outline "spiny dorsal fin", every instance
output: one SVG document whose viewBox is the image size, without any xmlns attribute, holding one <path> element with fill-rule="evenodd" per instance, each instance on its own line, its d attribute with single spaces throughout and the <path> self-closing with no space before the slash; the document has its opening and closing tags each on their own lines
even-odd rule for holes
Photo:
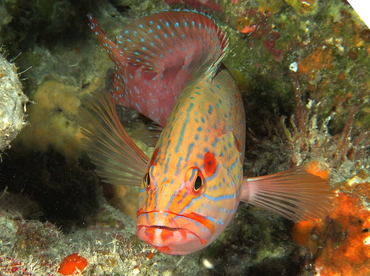
<svg viewBox="0 0 370 276">
<path fill-rule="evenodd" d="M 117 37 L 118 43 L 122 49 L 126 56 L 127 63 L 132 65 L 159 72 L 164 68 L 168 71 L 180 70 L 183 65 L 187 66 L 186 70 L 194 73 L 194 75 L 210 75 L 214 73 L 225 54 L 228 44 L 228 40 L 224 32 L 215 23 L 212 19 L 201 13 L 190 11 L 164 11 L 166 12 L 155 13 L 141 18 L 135 21 L 135 24 L 130 24 L 123 34 Z"/>
<path fill-rule="evenodd" d="M 101 44 L 103 45 L 111 59 L 113 60 L 117 57 L 123 57 L 123 51 L 111 40 L 105 35 L 99 27 L 98 23 L 95 17 L 94 18 L 90 12 L 87 16 L 90 22 L 89 26 L 90 28 L 94 33 L 97 37 Z"/>
</svg>

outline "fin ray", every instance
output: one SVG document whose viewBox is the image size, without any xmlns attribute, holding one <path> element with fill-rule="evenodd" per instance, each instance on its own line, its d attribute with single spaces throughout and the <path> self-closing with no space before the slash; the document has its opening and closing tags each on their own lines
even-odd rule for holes
<svg viewBox="0 0 370 276">
<path fill-rule="evenodd" d="M 100 28 L 97 21 L 95 17 L 94 18 L 90 12 L 87 16 L 90 22 L 89 26 L 90 28 L 94 33 L 97 37 L 100 42 L 104 47 L 107 51 L 108 54 L 112 60 L 117 56 L 123 56 L 123 51 L 119 48 L 118 48 L 116 44 L 106 36 Z"/>
<path fill-rule="evenodd" d="M 165 11 L 160 13 L 156 13 L 143 17 L 136 21 L 134 25 L 130 25 L 118 39 L 118 43 L 123 45 L 123 50 L 126 56 L 127 63 L 132 65 L 139 66 L 149 71 L 160 72 L 161 68 L 167 68 L 163 73 L 172 73 L 181 70 L 182 65 L 187 66 L 186 70 L 196 78 L 205 75 L 209 76 L 215 72 L 226 52 L 228 45 L 228 40 L 224 32 L 215 23 L 211 18 L 204 14 L 192 11 Z"/>
<path fill-rule="evenodd" d="M 295 221 L 299 221 L 322 217 L 328 214 L 331 207 L 330 200 L 334 194 L 329 191 L 330 186 L 328 185 L 326 180 L 307 172 L 304 167 L 298 167 L 289 170 L 271 175 L 245 179 L 244 178 L 242 190 L 241 200 L 283 216 L 288 219 Z"/>
<path fill-rule="evenodd" d="M 153 122 L 152 122 L 148 124 L 147 123 L 147 128 L 143 131 L 145 134 L 143 138 L 140 140 L 144 143 L 149 147 L 154 147 L 159 139 L 160 135 L 163 130 L 163 128 Z"/>
<path fill-rule="evenodd" d="M 148 162 L 148 158 L 134 142 L 122 126 L 115 110 L 114 104 L 110 98 L 102 92 L 96 92 L 85 98 L 82 106 L 80 106 L 78 115 L 81 128 L 81 132 L 85 137 L 81 139 L 87 150 L 89 156 L 96 167 L 96 173 L 102 178 L 104 182 L 117 185 L 129 185 L 136 186 L 140 184 L 142 176 L 146 168 Z"/>
</svg>

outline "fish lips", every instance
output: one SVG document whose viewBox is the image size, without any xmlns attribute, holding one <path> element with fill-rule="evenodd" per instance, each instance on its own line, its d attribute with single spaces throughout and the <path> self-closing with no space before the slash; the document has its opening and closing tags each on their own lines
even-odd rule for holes
<svg viewBox="0 0 370 276">
<path fill-rule="evenodd" d="M 156 210 L 152 211 L 143 211 L 142 209 L 137 212 L 137 236 L 142 240 L 164 254 L 175 255 L 185 255 L 201 249 L 207 246 L 212 240 L 215 229 L 215 224 L 211 219 L 195 213 L 178 214 L 173 212 Z"/>
</svg>

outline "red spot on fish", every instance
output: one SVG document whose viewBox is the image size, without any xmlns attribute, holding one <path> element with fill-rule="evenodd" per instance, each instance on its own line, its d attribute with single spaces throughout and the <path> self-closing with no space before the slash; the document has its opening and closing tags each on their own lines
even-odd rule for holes
<svg viewBox="0 0 370 276">
<path fill-rule="evenodd" d="M 207 152 L 204 157 L 204 167 L 205 173 L 207 177 L 211 176 L 215 173 L 217 166 L 217 162 L 215 157 L 213 153 L 209 152 Z"/>
<path fill-rule="evenodd" d="M 145 232 L 149 238 L 150 242 L 152 243 L 154 242 L 155 232 L 158 228 L 152 227 L 147 227 L 145 230 Z"/>
<path fill-rule="evenodd" d="M 173 231 L 165 229 L 162 229 L 160 230 L 161 232 L 160 236 L 162 241 L 165 242 L 168 240 L 170 240 L 173 236 Z M 181 238 L 180 240 L 182 240 Z"/>
</svg>

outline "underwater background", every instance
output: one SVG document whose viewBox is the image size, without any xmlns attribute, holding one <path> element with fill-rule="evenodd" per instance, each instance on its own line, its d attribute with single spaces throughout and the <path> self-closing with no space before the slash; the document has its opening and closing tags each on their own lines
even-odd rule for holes
<svg viewBox="0 0 370 276">
<path fill-rule="evenodd" d="M 106 0 L 75 1 L 69 0 L 0 0 L 0 91 L 1 103 L 0 146 L 2 151 L 0 167 L 0 275 L 141 275 L 370 275 L 370 102 L 370 31 L 345 0 L 318 1 L 284 0 L 229 1 L 203 0 L 164 1 Z M 203 250 L 183 257 L 161 254 L 138 239 L 135 234 L 135 216 L 137 209 L 137 190 L 129 187 L 113 187 L 100 181 L 82 146 L 80 128 L 76 118 L 82 98 L 94 91 L 111 89 L 113 64 L 89 28 L 86 14 L 93 13 L 109 38 L 114 38 L 133 20 L 151 13 L 173 8 L 195 9 L 210 15 L 226 31 L 230 41 L 229 51 L 223 62 L 233 75 L 242 94 L 247 120 L 247 147 L 243 173 L 249 177 L 274 173 L 314 160 L 325 162 L 330 168 L 329 182 L 336 194 L 332 212 L 324 219 L 295 224 L 281 217 L 245 203 L 241 203 L 235 218 L 219 239 Z M 122 107 L 117 107 L 122 123 L 139 146 L 148 154 L 153 150 L 139 139 L 149 120 L 135 112 Z"/>
</svg>

